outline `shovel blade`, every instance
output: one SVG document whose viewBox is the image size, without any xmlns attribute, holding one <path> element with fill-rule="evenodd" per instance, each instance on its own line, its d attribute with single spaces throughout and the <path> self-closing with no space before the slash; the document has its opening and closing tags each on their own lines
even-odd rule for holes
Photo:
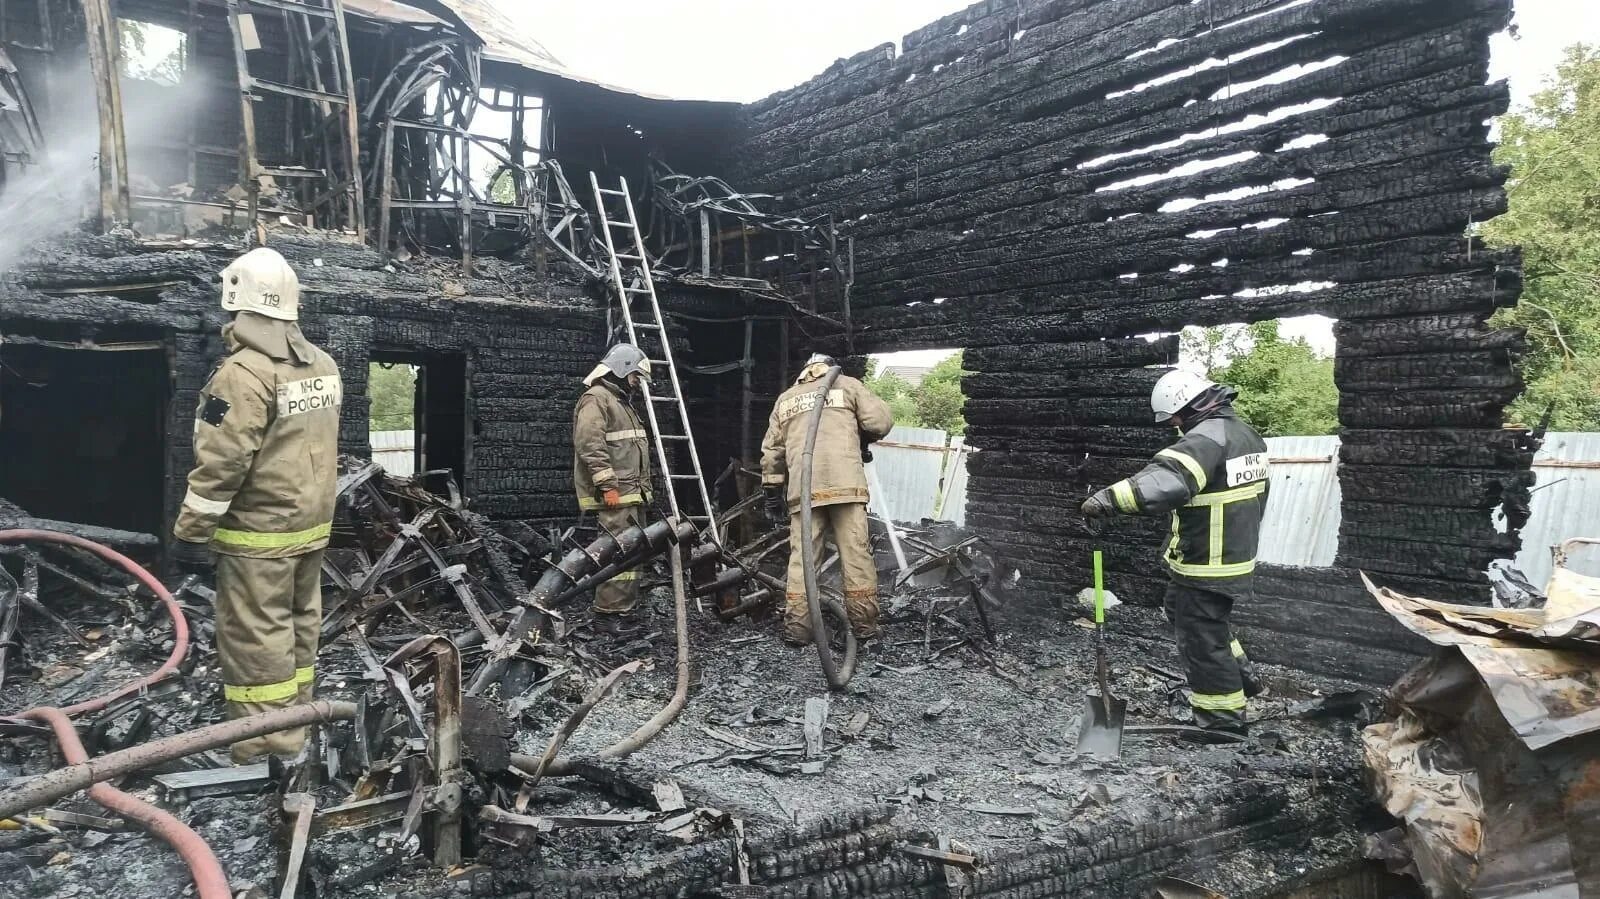
<svg viewBox="0 0 1600 899">
<path fill-rule="evenodd" d="M 1076 748 L 1077 754 L 1112 759 L 1120 757 L 1126 713 L 1126 701 L 1114 696 L 1091 693 L 1086 695 L 1084 708 L 1080 718 L 1080 729 Z"/>
</svg>

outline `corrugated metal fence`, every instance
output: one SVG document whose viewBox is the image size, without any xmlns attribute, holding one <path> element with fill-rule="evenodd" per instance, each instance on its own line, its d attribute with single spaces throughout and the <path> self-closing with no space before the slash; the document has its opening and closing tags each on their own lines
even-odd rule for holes
<svg viewBox="0 0 1600 899">
<path fill-rule="evenodd" d="M 369 443 L 372 453 L 372 461 L 383 467 L 387 473 L 399 477 L 409 477 L 415 473 L 415 433 L 412 429 L 403 431 L 375 431 L 369 433 Z"/>
<path fill-rule="evenodd" d="M 1282 565 L 1323 566 L 1332 564 L 1337 548 L 1340 494 L 1337 476 L 1338 437 L 1268 438 L 1272 466 L 1271 491 L 1259 558 Z M 1537 482 L 1532 494 L 1531 517 L 1521 532 L 1522 548 L 1514 562 L 1533 585 L 1543 588 L 1552 570 L 1551 548 L 1572 537 L 1600 536 L 1600 449 L 1600 433 L 1550 433 L 1533 464 Z M 1580 572 L 1600 575 L 1600 548 L 1588 547 L 1575 550 L 1569 563 Z M 1496 512 L 1497 525 L 1504 529 L 1504 517 Z"/>
<path fill-rule="evenodd" d="M 874 496 L 870 507 L 877 514 L 890 516 L 897 521 L 916 522 L 926 518 L 964 523 L 967 478 L 966 461 L 969 452 L 962 437 L 952 437 L 942 430 L 896 426 L 883 441 L 873 445 L 874 467 L 883 493 Z"/>
<path fill-rule="evenodd" d="M 1537 479 L 1531 498 L 1531 518 L 1521 531 L 1522 547 L 1515 561 L 1532 585 L 1543 588 L 1552 570 L 1551 548 L 1569 538 L 1600 536 L 1600 433 L 1564 432 L 1547 434 L 1543 447 L 1535 457 L 1534 468 Z M 1579 573 L 1600 574 L 1600 548 L 1586 547 L 1573 553 L 1569 565 Z"/>
<path fill-rule="evenodd" d="M 1340 520 L 1340 491 L 1337 474 L 1339 442 L 1338 436 L 1267 438 L 1270 468 L 1270 491 L 1258 554 L 1258 560 L 1282 565 L 1324 567 L 1332 565 L 1337 549 Z"/>
</svg>

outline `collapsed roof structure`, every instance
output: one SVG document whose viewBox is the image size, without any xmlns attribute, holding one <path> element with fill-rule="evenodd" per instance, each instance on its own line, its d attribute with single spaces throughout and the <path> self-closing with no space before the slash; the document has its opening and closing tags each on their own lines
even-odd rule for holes
<svg viewBox="0 0 1600 899">
<path fill-rule="evenodd" d="M 1471 227 L 1504 211 L 1506 171 L 1491 162 L 1488 121 L 1507 107 L 1506 86 L 1487 83 L 1489 37 L 1509 23 L 1509 0 L 989 0 L 834 65 L 813 80 L 749 105 L 661 99 L 572 72 L 529 35 L 537 19 L 511 17 L 487 0 L 0 0 L 0 494 L 36 517 L 165 538 L 183 493 L 196 395 L 220 350 L 214 274 L 246 245 L 265 242 L 286 255 L 302 276 L 305 331 L 339 362 L 346 387 L 341 449 L 368 455 L 370 365 L 416 365 L 417 470 L 452 472 L 461 505 L 492 520 L 564 525 L 571 517 L 569 426 L 578 377 L 622 331 L 604 276 L 594 185 L 632 184 L 698 443 L 718 510 L 744 498 L 766 410 L 811 347 L 847 354 L 964 346 L 971 463 L 968 522 L 1037 599 L 1075 594 L 1096 548 L 1135 620 L 1156 629 L 1162 523 L 1131 519 L 1092 535 L 1074 512 L 1085 491 L 1124 475 L 1163 444 L 1143 402 L 1161 367 L 1178 361 L 1178 329 L 1316 313 L 1334 317 L 1340 410 L 1340 548 L 1334 568 L 1265 570 L 1256 602 L 1235 611 L 1253 655 L 1296 676 L 1386 685 L 1426 648 L 1367 597 L 1356 572 L 1413 595 L 1482 601 L 1486 563 L 1514 553 L 1532 479 L 1529 431 L 1501 426 L 1504 407 L 1520 391 L 1518 335 L 1486 324 L 1521 292 L 1518 255 L 1484 247 Z M 1133 894 L 1192 854 L 1280 831 L 1310 844 L 1345 832 L 1318 817 L 1354 818 L 1349 791 L 1317 798 L 1293 772 L 1271 789 L 1192 775 L 1217 793 L 1156 803 L 1041 848 L 894 855 L 913 835 L 888 807 L 839 800 L 808 820 L 762 812 L 754 881 L 797 894 Z M 705 686 L 723 689 L 784 664 L 698 633 Z M 721 854 L 653 859 L 637 893 L 723 883 Z M 583 851 L 563 888 L 621 892 L 627 879 Z M 688 749 L 644 772 L 592 774 L 631 799 Z M 725 809 L 749 783 L 708 778 L 689 804 Z M 547 872 L 484 886 L 495 895 L 558 882 Z M 1238 880 L 1269 896 L 1294 879 L 1261 872 Z M 1002 690 L 1003 665 L 974 679 L 978 692 Z M 1333 766 L 1355 782 L 1353 739 Z M 91 155 L 99 189 L 77 192 Z M 1114 771 L 1119 796 L 1139 778 Z"/>
</svg>

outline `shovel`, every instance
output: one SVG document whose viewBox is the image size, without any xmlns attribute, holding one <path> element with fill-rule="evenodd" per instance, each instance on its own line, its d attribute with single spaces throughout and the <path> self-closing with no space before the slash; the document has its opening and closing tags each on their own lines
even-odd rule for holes
<svg viewBox="0 0 1600 899">
<path fill-rule="evenodd" d="M 1103 639 L 1104 614 L 1103 560 L 1101 551 L 1097 550 L 1093 553 L 1094 573 L 1094 644 L 1096 655 L 1096 673 L 1099 690 L 1098 694 L 1091 692 L 1085 698 L 1085 704 L 1081 717 L 1076 752 L 1103 758 L 1112 759 L 1120 757 L 1126 711 L 1126 701 L 1113 696 L 1109 690 L 1108 670 Z"/>
</svg>

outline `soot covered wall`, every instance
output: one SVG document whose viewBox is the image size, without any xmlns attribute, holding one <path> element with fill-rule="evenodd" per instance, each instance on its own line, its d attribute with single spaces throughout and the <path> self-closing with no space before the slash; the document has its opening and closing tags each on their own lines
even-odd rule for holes
<svg viewBox="0 0 1600 899">
<path fill-rule="evenodd" d="M 1112 579 L 1126 598 L 1157 600 L 1166 521 L 1124 519 L 1103 535 L 1089 535 L 1075 509 L 1087 491 L 1133 471 L 1172 436 L 1149 421 L 1148 388 L 1176 355 L 1176 340 L 1139 340 L 1149 332 L 1317 313 L 1334 317 L 1340 398 L 1342 518 L 1337 570 L 1270 569 L 1240 620 L 1255 629 L 1256 654 L 1328 672 L 1381 680 L 1404 664 L 1414 647 L 1358 590 L 1353 570 L 1436 597 L 1476 595 L 1487 561 L 1513 552 L 1531 478 L 1524 433 L 1501 429 L 1503 406 L 1522 389 L 1514 363 L 1521 336 L 1486 326 L 1488 316 L 1520 295 L 1519 259 L 1467 239 L 1468 228 L 1505 210 L 1505 171 L 1491 163 L 1488 121 L 1507 107 L 1506 86 L 1487 83 L 1489 37 L 1508 23 L 1512 0 L 988 0 L 906 36 L 899 55 L 888 45 L 840 62 L 812 81 L 744 108 L 743 135 L 727 163 L 732 183 L 780 195 L 785 211 L 847 220 L 856 241 L 855 350 L 966 347 L 969 440 L 984 450 L 972 462 L 968 520 L 1024 566 L 1037 589 L 1059 593 L 1081 588 L 1091 547 L 1106 547 Z M 1503 502 L 1514 530 L 1499 534 L 1490 516 Z"/>
</svg>

